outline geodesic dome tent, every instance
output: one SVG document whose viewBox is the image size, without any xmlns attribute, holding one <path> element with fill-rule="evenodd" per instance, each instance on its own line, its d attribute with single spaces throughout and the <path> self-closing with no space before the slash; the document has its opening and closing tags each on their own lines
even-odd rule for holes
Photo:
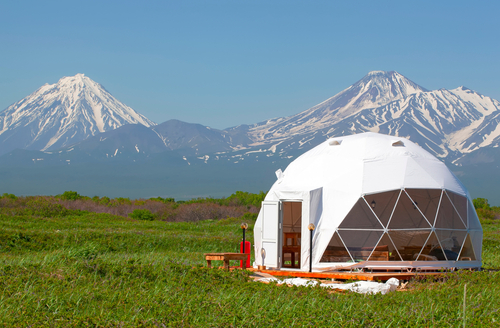
<svg viewBox="0 0 500 328">
<path fill-rule="evenodd" d="M 476 268 L 481 266 L 482 229 L 468 193 L 462 184 L 441 161 L 417 145 L 406 139 L 373 133 L 364 133 L 356 135 L 329 139 L 296 159 L 282 172 L 278 170 L 278 178 L 266 196 L 254 228 L 255 265 L 263 265 L 273 268 L 292 268 L 305 271 L 309 269 L 311 235 L 312 239 L 312 269 L 317 271 L 350 267 L 359 268 L 405 269 L 414 268 Z M 311 234 L 307 227 L 311 222 L 315 227 Z"/>
</svg>

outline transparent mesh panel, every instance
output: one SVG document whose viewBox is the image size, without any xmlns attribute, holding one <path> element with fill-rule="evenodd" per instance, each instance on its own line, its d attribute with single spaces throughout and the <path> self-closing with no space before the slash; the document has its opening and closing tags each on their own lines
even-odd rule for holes
<svg viewBox="0 0 500 328">
<path fill-rule="evenodd" d="M 375 194 L 370 195 L 366 195 L 365 198 L 368 203 L 372 208 L 375 213 L 384 226 L 384 228 L 387 224 L 391 215 L 401 190 L 392 191 Z"/>
<path fill-rule="evenodd" d="M 468 204 L 468 215 L 469 229 L 474 230 L 482 230 L 481 225 L 477 216 L 477 214 L 473 205 L 469 199 Z"/>
<path fill-rule="evenodd" d="M 450 191 L 445 191 L 446 195 L 447 194 L 463 222 L 464 226 L 468 225 L 467 224 L 467 198 L 461 195 L 454 193 Z"/>
<path fill-rule="evenodd" d="M 349 230 L 339 230 L 338 232 L 343 241 L 352 257 L 356 261 L 366 261 L 382 235 L 383 231 L 350 230 Z"/>
<path fill-rule="evenodd" d="M 476 260 L 480 261 L 482 257 L 482 248 L 483 232 L 481 231 L 469 231 L 470 239 L 472 243 L 475 256 L 476 256 Z"/>
<path fill-rule="evenodd" d="M 415 204 L 418 209 L 422 212 L 429 222 L 430 224 L 434 223 L 438 207 L 442 192 L 442 190 L 438 189 L 405 189 L 411 199 Z"/>
<path fill-rule="evenodd" d="M 436 234 L 441 244 L 443 250 L 448 260 L 453 260 L 453 261 L 457 260 L 461 248 L 467 233 L 466 231 L 452 230 L 436 230 Z"/>
<path fill-rule="evenodd" d="M 352 261 L 350 256 L 339 237 L 337 232 L 335 232 L 330 241 L 325 251 L 322 256 L 320 262 L 348 262 Z"/>
<path fill-rule="evenodd" d="M 468 233 L 462 249 L 462 251 L 460 254 L 459 261 L 475 261 L 476 257 L 473 248 L 470 235 Z"/>
<path fill-rule="evenodd" d="M 387 234 L 383 234 L 383 235 L 377 246 L 374 249 L 368 260 L 371 261 L 400 261 L 401 259 L 396 250 L 392 242 Z"/>
<path fill-rule="evenodd" d="M 441 199 L 441 203 L 438 212 L 435 225 L 436 228 L 447 229 L 466 229 L 466 227 L 455 210 L 450 200 L 446 195 L 446 192 Z"/>
<path fill-rule="evenodd" d="M 405 192 L 402 192 L 398 202 L 397 202 L 394 213 L 390 221 L 388 228 L 391 229 L 400 229 L 423 228 L 430 228 L 429 224 L 413 202 L 408 196 Z"/>
<path fill-rule="evenodd" d="M 428 230 L 389 231 L 389 235 L 401 256 L 402 260 L 407 261 L 411 261 L 415 260 L 420 252 L 426 241 L 430 233 L 430 229 Z"/>
<path fill-rule="evenodd" d="M 421 254 L 418 258 L 419 261 L 445 261 L 446 259 L 445 254 L 442 249 L 440 245 L 437 237 L 435 233 L 431 233 L 431 234 L 428 240 L 422 250 Z"/>
<path fill-rule="evenodd" d="M 371 210 L 368 206 L 363 198 L 360 198 L 345 218 L 339 227 L 339 229 L 383 229 L 379 222 Z"/>
</svg>

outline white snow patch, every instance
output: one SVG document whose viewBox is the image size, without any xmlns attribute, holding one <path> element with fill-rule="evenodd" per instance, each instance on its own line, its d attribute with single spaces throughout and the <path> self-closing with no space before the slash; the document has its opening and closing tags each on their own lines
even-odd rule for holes
<svg viewBox="0 0 500 328">
<path fill-rule="evenodd" d="M 247 154 L 256 153 L 265 152 L 268 150 L 264 150 L 260 149 L 259 150 L 251 151 L 245 153 L 247 156 Z"/>
<path fill-rule="evenodd" d="M 304 140 L 305 138 L 299 141 L 299 147 L 303 146 L 305 144 L 310 141 L 314 139 L 314 136 L 308 139 Z"/>
<path fill-rule="evenodd" d="M 204 160 L 204 163 L 208 163 L 207 162 L 209 158 L 209 155 L 203 155 L 205 156 L 198 157 L 196 158 Z"/>
</svg>

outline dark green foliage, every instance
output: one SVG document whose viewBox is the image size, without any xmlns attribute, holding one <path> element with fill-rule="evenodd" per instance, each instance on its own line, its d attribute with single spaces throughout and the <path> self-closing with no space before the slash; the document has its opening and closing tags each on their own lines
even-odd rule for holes
<svg viewBox="0 0 500 328">
<path fill-rule="evenodd" d="M 481 208 L 485 209 L 489 209 L 489 207 L 488 200 L 484 198 L 476 198 L 474 199 L 473 200 L 473 204 L 476 210 L 477 209 Z"/>
<path fill-rule="evenodd" d="M 65 191 L 62 195 L 58 195 L 57 197 L 64 200 L 76 200 L 81 199 L 84 197 L 80 195 L 77 192 L 73 191 Z"/>
<path fill-rule="evenodd" d="M 128 198 L 119 197 L 115 199 L 116 203 L 122 205 L 122 204 L 126 204 L 131 205 L 132 203 L 130 199 Z"/>
<path fill-rule="evenodd" d="M 18 198 L 13 194 L 4 193 L 1 197 L 2 198 L 8 198 L 14 200 L 15 200 Z"/>
<path fill-rule="evenodd" d="M 226 198 L 218 198 L 220 199 L 210 197 L 193 199 L 188 201 L 178 201 L 177 204 L 181 204 L 206 203 L 211 203 L 226 206 L 244 206 L 249 207 L 251 206 L 259 208 L 267 193 L 261 191 L 257 194 L 250 193 L 241 191 L 236 191 L 235 193 Z"/>
<path fill-rule="evenodd" d="M 96 202 L 100 203 L 98 204 L 106 205 L 110 204 L 111 200 L 109 197 L 103 196 L 105 197 L 99 198 L 96 199 Z"/>
<path fill-rule="evenodd" d="M 60 217 L 68 215 L 72 212 L 60 204 L 58 204 L 44 197 L 33 197 L 27 201 L 26 206 L 24 213 L 28 215 L 38 216 L 45 217 Z"/>
<path fill-rule="evenodd" d="M 158 197 L 154 198 L 149 198 L 149 200 L 157 201 L 165 203 L 174 203 L 175 201 L 175 199 L 173 198 L 167 198 Z"/>
<path fill-rule="evenodd" d="M 479 218 L 484 219 L 500 219 L 500 207 L 496 206 L 490 206 L 487 199 L 483 198 L 475 198 L 477 199 L 473 199 L 473 204 L 475 208 Z"/>
<path fill-rule="evenodd" d="M 151 221 L 155 219 L 155 218 L 154 214 L 150 211 L 146 209 L 136 209 L 131 213 L 128 216 L 134 219 L 139 220 Z"/>
<path fill-rule="evenodd" d="M 241 191 L 236 191 L 236 193 L 228 197 L 227 200 L 231 203 L 233 202 L 239 205 L 240 205 L 260 207 L 262 202 L 264 199 L 267 193 L 265 193 L 261 191 L 257 194 L 250 193 Z"/>
<path fill-rule="evenodd" d="M 250 213 L 248 212 L 243 215 L 242 219 L 245 223 L 245 221 L 251 222 L 252 221 L 256 221 L 258 214 L 259 213 Z"/>
</svg>

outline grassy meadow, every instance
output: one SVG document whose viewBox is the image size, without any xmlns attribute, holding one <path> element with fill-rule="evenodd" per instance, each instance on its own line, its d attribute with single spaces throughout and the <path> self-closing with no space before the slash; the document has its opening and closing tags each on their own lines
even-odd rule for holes
<svg viewBox="0 0 500 328">
<path fill-rule="evenodd" d="M 241 236 L 240 223 L 249 223 L 247 238 L 253 241 L 253 227 L 262 195 L 239 193 L 225 199 L 201 199 L 188 202 L 176 202 L 171 199 L 140 200 L 89 198 L 73 193 L 52 197 L 17 197 L 5 194 L 0 199 L 0 326 L 11 327 L 262 327 L 324 326 L 329 327 L 416 327 L 500 326 L 500 220 L 494 215 L 496 208 L 484 207 L 492 216 L 481 216 L 484 231 L 483 272 L 466 271 L 449 273 L 438 280 L 411 280 L 404 290 L 384 295 L 364 295 L 353 293 L 333 293 L 319 287 L 290 287 L 252 282 L 247 271 L 236 270 L 231 272 L 206 268 L 203 252 L 237 251 Z M 466 284 L 464 313 L 464 288 Z"/>
</svg>

